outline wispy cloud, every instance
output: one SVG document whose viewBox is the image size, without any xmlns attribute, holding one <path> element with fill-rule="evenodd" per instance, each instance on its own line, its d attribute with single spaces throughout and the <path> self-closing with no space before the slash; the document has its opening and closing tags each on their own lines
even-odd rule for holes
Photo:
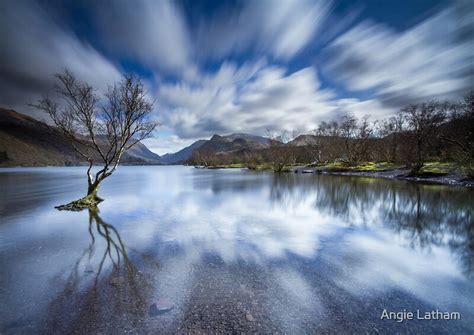
<svg viewBox="0 0 474 335">
<path fill-rule="evenodd" d="M 472 6 L 459 4 L 444 10 L 406 31 L 398 32 L 383 24 L 365 21 L 336 39 L 329 48 L 327 69 L 330 74 L 350 90 L 375 90 L 377 96 L 382 102 L 399 107 L 408 102 L 422 99 L 456 97 L 472 87 L 474 70 L 473 53 L 474 10 Z"/>
<path fill-rule="evenodd" d="M 107 2 L 100 1 L 92 4 L 94 18 L 104 44 L 114 51 L 122 55 L 130 57 L 152 67 L 156 71 L 178 71 L 184 68 L 190 61 L 192 51 L 185 21 L 181 13 L 173 2 L 168 0 L 154 1 L 131 1 L 120 0 Z"/>
<path fill-rule="evenodd" d="M 196 43 L 196 53 L 202 57 L 220 58 L 233 54 L 241 54 L 247 52 L 264 52 L 281 59 L 288 59 L 307 47 L 318 32 L 327 18 L 330 10 L 330 1 L 295 0 L 279 1 L 261 0 L 263 1 L 247 1 L 240 7 L 220 11 L 213 18 L 201 20 L 194 34 Z"/>
<path fill-rule="evenodd" d="M 86 80 L 99 88 L 105 88 L 111 82 L 120 78 L 121 74 L 114 64 L 104 57 L 88 43 L 80 40 L 75 34 L 56 23 L 46 10 L 35 2 L 29 1 L 19 1 L 17 2 L 0 2 L 0 11 L 1 15 L 0 26 L 1 35 L 0 42 L 1 55 L 0 62 L 0 104 L 24 111 L 28 104 L 33 102 L 44 92 L 52 87 L 54 79 L 53 75 L 62 71 L 67 68 L 82 80 Z"/>
<path fill-rule="evenodd" d="M 240 67 L 225 62 L 218 71 L 212 74 L 201 74 L 199 83 L 181 81 L 175 84 L 162 83 L 157 94 L 162 117 L 166 119 L 166 123 L 172 127 L 181 138 L 208 137 L 216 133 L 246 132 L 265 135 L 267 130 L 306 131 L 314 129 L 321 120 L 333 119 L 345 111 L 356 111 L 362 114 L 379 114 L 387 110 L 375 101 L 369 100 L 349 99 L 337 100 L 334 91 L 321 88 L 317 72 L 314 67 L 306 67 L 289 75 L 284 67 L 271 66 L 262 61 L 254 63 L 247 63 Z"/>
</svg>

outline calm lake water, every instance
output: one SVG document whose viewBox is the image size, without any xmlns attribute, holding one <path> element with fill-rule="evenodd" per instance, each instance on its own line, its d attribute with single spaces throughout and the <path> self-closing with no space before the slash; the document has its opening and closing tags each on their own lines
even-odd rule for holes
<svg viewBox="0 0 474 335">
<path fill-rule="evenodd" d="M 474 192 L 462 188 L 355 177 L 279 174 L 241 170 L 206 170 L 179 167 L 122 167 L 103 184 L 99 194 L 105 199 L 98 212 L 59 212 L 53 207 L 81 197 L 85 191 L 85 167 L 0 169 L 0 334 L 44 333 L 217 333 L 232 332 L 301 334 L 322 332 L 341 333 L 474 333 Z M 380 320 L 384 309 L 399 312 L 407 311 L 424 313 L 436 310 L 461 313 L 461 320 Z"/>
</svg>

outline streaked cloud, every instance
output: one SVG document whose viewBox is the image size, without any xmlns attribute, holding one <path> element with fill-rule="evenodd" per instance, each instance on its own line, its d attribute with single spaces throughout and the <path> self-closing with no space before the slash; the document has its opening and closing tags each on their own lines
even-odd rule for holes
<svg viewBox="0 0 474 335">
<path fill-rule="evenodd" d="M 400 107 L 408 102 L 434 98 L 457 98 L 468 89 L 472 89 L 474 69 L 473 55 L 474 7 L 457 2 L 456 6 L 446 9 L 425 20 L 412 28 L 399 33 L 386 25 L 369 21 L 364 21 L 340 36 L 332 43 L 327 51 L 328 63 L 326 68 L 331 75 L 350 90 L 374 90 L 381 101 L 392 106 Z"/>
<path fill-rule="evenodd" d="M 360 115 L 370 114 L 381 117 L 389 111 L 375 101 L 354 99 L 338 99 L 332 90 L 321 88 L 317 72 L 314 67 L 308 67 L 292 73 L 287 73 L 286 68 L 269 65 L 261 61 L 239 67 L 231 63 L 224 63 L 218 71 L 213 74 L 203 74 L 199 83 L 181 81 L 175 84 L 161 84 L 157 95 L 162 116 L 181 138 L 209 137 L 216 133 L 223 134 L 234 132 L 244 132 L 265 135 L 268 130 L 301 131 L 309 131 L 315 128 L 320 121 L 337 118 L 342 112 L 355 111 Z"/>
<path fill-rule="evenodd" d="M 319 32 L 330 11 L 331 1 L 296 0 L 278 1 L 263 0 L 261 1 L 244 1 L 242 6 L 220 11 L 213 18 L 201 20 L 195 32 L 196 50 L 197 54 L 205 57 L 220 58 L 233 53 L 241 54 L 245 52 L 263 52 L 271 54 L 274 58 L 288 59 L 304 49 Z"/>
<path fill-rule="evenodd" d="M 0 42 L 1 55 L 0 62 L 0 105 L 16 109 L 21 112 L 28 110 L 28 104 L 32 103 L 54 85 L 54 74 L 61 72 L 67 68 L 79 78 L 87 81 L 99 88 L 105 89 L 107 85 L 121 77 L 121 73 L 113 63 L 102 55 L 88 43 L 80 39 L 71 31 L 66 29 L 58 24 L 46 9 L 31 1 L 19 1 L 15 2 L 0 2 L 0 11 L 1 15 L 0 26 L 1 35 Z M 30 113 L 35 113 L 30 108 Z"/>
<path fill-rule="evenodd" d="M 173 1 L 166 0 L 154 1 L 132 1 L 119 0 L 107 2 L 101 1 L 90 4 L 94 11 L 93 15 L 103 41 L 105 45 L 115 52 L 139 61 L 152 68 L 156 71 L 178 71 L 183 68 L 189 63 L 192 50 L 185 21 L 180 12 Z"/>
</svg>

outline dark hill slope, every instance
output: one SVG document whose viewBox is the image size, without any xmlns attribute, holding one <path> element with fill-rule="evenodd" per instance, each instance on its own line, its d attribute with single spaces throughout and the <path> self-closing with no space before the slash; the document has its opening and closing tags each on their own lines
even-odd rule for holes
<svg viewBox="0 0 474 335">
<path fill-rule="evenodd" d="M 68 140 L 62 136 L 62 134 L 53 127 L 35 119 L 8 109 L 0 108 L 0 166 L 50 166 L 81 165 L 85 163 L 83 158 L 78 155 L 73 149 Z M 139 143 L 125 154 L 123 158 L 123 164 L 160 164 L 159 156 L 150 151 L 145 145 Z"/>
</svg>

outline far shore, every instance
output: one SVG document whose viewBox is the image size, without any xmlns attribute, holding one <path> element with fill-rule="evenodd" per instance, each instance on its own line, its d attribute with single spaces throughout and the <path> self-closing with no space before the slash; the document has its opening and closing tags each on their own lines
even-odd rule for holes
<svg viewBox="0 0 474 335">
<path fill-rule="evenodd" d="M 366 163 L 362 165 L 351 167 L 345 167 L 341 165 L 332 163 L 332 164 L 311 167 L 305 166 L 298 166 L 288 167 L 284 172 L 290 172 L 304 174 L 339 175 L 344 176 L 354 176 L 378 178 L 403 180 L 429 184 L 437 184 L 466 187 L 474 190 L 474 179 L 468 178 L 458 173 L 454 172 L 453 166 L 448 163 L 431 162 L 426 164 L 422 172 L 416 175 L 411 174 L 411 170 L 405 167 L 394 165 L 387 163 Z M 268 171 L 272 169 L 268 166 L 264 165 L 249 167 L 244 164 L 230 164 L 228 165 L 222 165 L 205 167 L 200 165 L 195 167 L 210 169 L 218 169 L 241 168 L 259 171 Z"/>
<path fill-rule="evenodd" d="M 423 183 L 438 184 L 456 186 L 460 186 L 474 189 L 474 180 L 466 178 L 460 175 L 455 174 L 447 175 L 430 175 L 410 176 L 410 169 L 398 169 L 383 171 L 343 171 L 319 170 L 316 168 L 295 168 L 294 173 L 314 173 L 332 175 L 357 176 L 378 178 L 393 179 L 404 180 Z"/>
</svg>

